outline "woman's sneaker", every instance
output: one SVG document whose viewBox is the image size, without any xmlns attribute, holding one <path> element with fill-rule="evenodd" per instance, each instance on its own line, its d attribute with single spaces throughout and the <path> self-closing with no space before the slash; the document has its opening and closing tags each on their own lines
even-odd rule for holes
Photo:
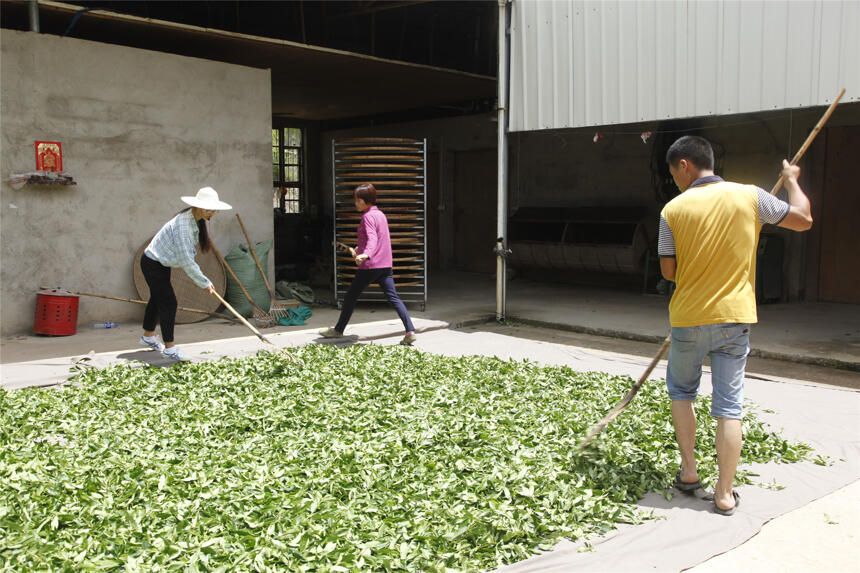
<svg viewBox="0 0 860 573">
<path fill-rule="evenodd" d="M 323 336 L 325 338 L 340 338 L 344 336 L 344 334 L 337 331 L 332 327 L 319 331 L 319 335 Z"/>
<path fill-rule="evenodd" d="M 140 340 L 140 344 L 153 350 L 160 352 L 164 350 L 164 344 L 155 336 L 149 337 L 145 336 L 141 336 Z"/>
<path fill-rule="evenodd" d="M 417 340 L 417 338 L 415 334 L 410 332 L 409 334 L 408 332 L 400 342 L 401 345 L 410 346 Z"/>
<path fill-rule="evenodd" d="M 178 347 L 175 346 L 170 348 L 165 348 L 162 352 L 163 356 L 175 360 L 182 362 L 190 361 L 191 357 L 185 353 Z"/>
</svg>

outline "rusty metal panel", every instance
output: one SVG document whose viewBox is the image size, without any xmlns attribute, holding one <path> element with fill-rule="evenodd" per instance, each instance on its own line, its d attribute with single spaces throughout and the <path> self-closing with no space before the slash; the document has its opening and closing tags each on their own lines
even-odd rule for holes
<svg viewBox="0 0 860 573">
<path fill-rule="evenodd" d="M 706 0 L 691 2 L 678 0 L 596 1 L 570 0 L 513 0 L 511 21 L 510 130 L 517 131 L 593 126 L 687 117 L 729 114 L 828 105 L 843 86 L 847 90 L 843 101 L 860 101 L 860 3 L 855 0 Z"/>
</svg>

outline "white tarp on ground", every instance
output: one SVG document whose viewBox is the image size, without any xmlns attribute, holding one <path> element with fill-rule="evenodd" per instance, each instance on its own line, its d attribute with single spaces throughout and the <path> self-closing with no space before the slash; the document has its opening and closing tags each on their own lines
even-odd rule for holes
<svg viewBox="0 0 860 573">
<path fill-rule="evenodd" d="M 750 485 L 738 487 L 742 502 L 734 516 L 728 517 L 712 513 L 712 502 L 678 494 L 670 501 L 657 494 L 650 494 L 638 503 L 640 507 L 667 518 L 635 526 L 625 526 L 599 539 L 588 540 L 596 551 L 579 552 L 584 543 L 561 542 L 554 550 L 501 569 L 499 573 L 598 571 L 602 572 L 681 571 L 736 547 L 757 533 L 766 522 L 849 484 L 860 477 L 860 428 L 857 421 L 860 413 L 860 392 L 824 387 L 799 381 L 748 379 L 746 383 L 746 399 L 760 406 L 758 416 L 787 437 L 808 443 L 819 454 L 829 457 L 826 467 L 807 462 L 792 464 L 756 464 L 749 468 L 760 476 L 754 480 L 761 484 L 777 484 L 781 489 Z M 550 365 L 564 365 L 583 371 L 593 370 L 639 377 L 649 362 L 646 358 L 526 340 L 488 333 L 433 332 L 422 337 L 421 349 L 448 355 L 489 354 L 502 358 L 527 359 Z M 711 394 L 710 375 L 703 375 L 702 394 Z M 655 378 L 665 378 L 665 361 L 651 375 Z"/>
<path fill-rule="evenodd" d="M 830 457 L 825 466 L 812 463 L 753 465 L 758 484 L 776 484 L 784 489 L 754 485 L 740 486 L 741 505 L 731 518 L 712 513 L 712 503 L 679 494 L 669 501 L 657 494 L 650 494 L 638 503 L 645 510 L 652 510 L 666 518 L 635 526 L 625 526 L 599 539 L 588 540 L 596 551 L 580 552 L 583 543 L 562 542 L 552 551 L 501 569 L 504 573 L 592 571 L 680 571 L 734 548 L 756 534 L 764 523 L 853 482 L 860 477 L 860 392 L 819 386 L 794 380 L 747 378 L 746 398 L 772 413 L 760 411 L 758 415 L 787 437 L 809 443 L 818 454 Z M 419 333 L 418 349 L 451 356 L 479 354 L 519 360 L 526 359 L 548 365 L 566 365 L 577 370 L 626 374 L 638 379 L 650 359 L 596 350 L 516 338 L 492 333 L 441 330 Z M 74 358 L 3 365 L 3 387 L 10 388 L 35 383 L 55 383 L 67 378 Z M 252 354 L 264 346 L 254 336 L 243 338 L 197 343 L 182 346 L 197 360 Z M 401 325 L 395 320 L 351 326 L 350 331 L 363 343 L 396 344 L 402 336 Z M 93 355 L 86 361 L 98 367 L 122 360 L 137 360 L 160 365 L 168 363 L 156 353 L 136 350 Z M 267 334 L 275 344 L 294 347 L 320 340 L 313 330 Z M 443 322 L 415 319 L 418 330 L 444 328 Z M 665 377 L 665 361 L 654 370 L 653 378 Z M 703 376 L 702 393 L 710 393 L 710 378 Z M 348 345 L 349 338 L 335 342 Z"/>
</svg>

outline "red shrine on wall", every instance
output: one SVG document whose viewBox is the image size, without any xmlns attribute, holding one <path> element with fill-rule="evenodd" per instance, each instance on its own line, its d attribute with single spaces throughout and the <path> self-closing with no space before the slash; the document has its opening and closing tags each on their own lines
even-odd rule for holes
<svg viewBox="0 0 860 573">
<path fill-rule="evenodd" d="M 35 141 L 36 167 L 36 171 L 51 171 L 58 172 L 62 171 L 62 148 L 60 142 L 44 141 Z"/>
</svg>

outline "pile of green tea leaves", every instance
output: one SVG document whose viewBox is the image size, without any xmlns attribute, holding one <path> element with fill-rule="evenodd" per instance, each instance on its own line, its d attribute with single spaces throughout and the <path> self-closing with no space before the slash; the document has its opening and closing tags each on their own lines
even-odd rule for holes
<svg viewBox="0 0 860 573">
<path fill-rule="evenodd" d="M 161 369 L 123 366 L 82 372 L 73 386 L 0 392 L 0 570 L 284 571 L 351 571 L 355 570 L 482 571 L 524 559 L 564 538 L 575 539 L 607 531 L 619 523 L 643 520 L 634 503 L 649 491 L 667 492 L 679 462 L 663 383 L 647 383 L 628 409 L 580 457 L 574 453 L 581 438 L 632 385 L 632 379 L 483 357 L 449 358 L 400 347 L 358 345 L 347 348 L 308 346 L 295 351 L 305 364 L 299 368 L 269 354 Z M 781 439 L 748 414 L 742 462 L 795 461 L 807 455 L 808 447 Z M 714 424 L 708 415 L 709 400 L 698 400 L 700 452 L 713 452 Z M 714 459 L 702 458 L 701 475 L 714 474 Z"/>
</svg>

